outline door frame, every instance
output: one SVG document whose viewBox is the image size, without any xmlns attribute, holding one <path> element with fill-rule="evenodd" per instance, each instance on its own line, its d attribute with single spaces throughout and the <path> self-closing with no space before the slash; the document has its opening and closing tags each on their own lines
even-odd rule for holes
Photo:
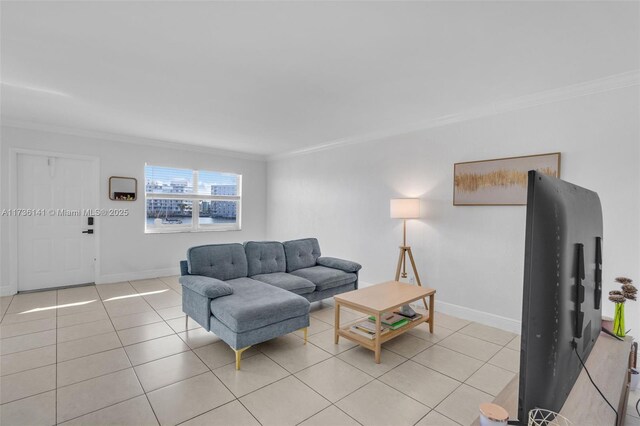
<svg viewBox="0 0 640 426">
<path fill-rule="evenodd" d="M 9 157 L 9 209 L 18 209 L 18 155 L 29 155 L 55 157 L 68 159 L 88 161 L 92 163 L 93 175 L 93 186 L 96 196 L 96 206 L 85 207 L 88 208 L 101 208 L 100 185 L 100 158 L 95 156 L 79 155 L 61 152 L 16 148 L 11 148 Z M 12 215 L 9 219 L 9 290 L 15 295 L 18 291 L 18 218 Z M 94 242 L 95 264 L 93 281 L 97 282 L 100 275 L 100 245 L 101 225 L 100 220 L 96 220 L 94 226 L 95 231 L 94 236 Z"/>
</svg>

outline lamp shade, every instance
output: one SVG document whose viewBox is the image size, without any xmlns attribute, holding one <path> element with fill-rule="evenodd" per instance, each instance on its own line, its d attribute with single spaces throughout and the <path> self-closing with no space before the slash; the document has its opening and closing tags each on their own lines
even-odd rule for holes
<svg viewBox="0 0 640 426">
<path fill-rule="evenodd" d="M 412 219 L 419 218 L 420 212 L 420 200 L 416 198 L 399 198 L 395 199 L 390 199 L 390 218 L 407 219 Z"/>
</svg>

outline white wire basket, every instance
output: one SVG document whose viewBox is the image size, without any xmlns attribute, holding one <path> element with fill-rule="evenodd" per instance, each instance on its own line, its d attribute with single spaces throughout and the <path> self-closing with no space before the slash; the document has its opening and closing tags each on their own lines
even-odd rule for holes
<svg viewBox="0 0 640 426">
<path fill-rule="evenodd" d="M 568 419 L 561 415 L 552 411 L 539 408 L 533 409 L 529 412 L 528 426 L 572 426 L 572 423 Z"/>
</svg>

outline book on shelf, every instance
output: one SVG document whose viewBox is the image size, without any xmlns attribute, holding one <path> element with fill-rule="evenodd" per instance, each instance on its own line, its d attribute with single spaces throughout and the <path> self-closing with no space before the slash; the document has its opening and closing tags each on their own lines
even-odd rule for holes
<svg viewBox="0 0 640 426">
<path fill-rule="evenodd" d="M 375 333 L 371 333 L 358 328 L 355 326 L 351 326 L 350 331 L 356 334 L 371 340 L 375 340 Z"/>
<path fill-rule="evenodd" d="M 372 340 L 375 339 L 376 334 L 375 329 L 375 324 L 373 324 L 368 321 L 362 321 L 355 324 L 350 327 L 350 331 L 354 333 Z M 390 328 L 383 326 L 381 330 L 381 336 L 389 332 Z"/>
<path fill-rule="evenodd" d="M 362 321 L 355 324 L 353 325 L 356 327 L 372 333 L 375 333 L 376 329 L 375 328 L 375 323 L 373 323 L 369 321 Z M 383 332 L 388 331 L 388 327 L 382 324 L 381 329 L 382 334 Z"/>
<path fill-rule="evenodd" d="M 392 325 L 401 321 L 406 318 L 402 316 L 395 313 L 383 313 L 381 316 L 381 322 L 384 324 L 388 325 Z M 375 321 L 375 317 L 368 317 L 371 319 L 373 318 L 373 321 Z"/>
<path fill-rule="evenodd" d="M 383 325 L 388 327 L 393 330 L 400 328 L 409 323 L 410 321 L 409 319 L 394 313 L 391 314 L 385 313 L 381 317 L 381 321 Z M 376 320 L 374 316 L 370 316 L 368 319 L 372 322 L 375 323 Z"/>
<path fill-rule="evenodd" d="M 396 314 L 412 322 L 416 321 L 422 318 L 423 317 L 422 314 L 420 314 L 416 313 L 414 316 L 410 317 L 406 316 L 399 312 L 394 312 L 394 314 Z"/>
</svg>

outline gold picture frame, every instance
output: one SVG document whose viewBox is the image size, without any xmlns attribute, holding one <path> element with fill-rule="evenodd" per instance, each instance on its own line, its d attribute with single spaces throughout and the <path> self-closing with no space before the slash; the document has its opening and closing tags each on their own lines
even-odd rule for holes
<svg viewBox="0 0 640 426">
<path fill-rule="evenodd" d="M 453 190 L 453 206 L 489 206 L 526 205 L 527 195 L 527 174 L 529 170 L 536 170 L 554 177 L 560 177 L 561 157 L 561 152 L 550 153 L 476 161 L 454 163 Z"/>
</svg>

